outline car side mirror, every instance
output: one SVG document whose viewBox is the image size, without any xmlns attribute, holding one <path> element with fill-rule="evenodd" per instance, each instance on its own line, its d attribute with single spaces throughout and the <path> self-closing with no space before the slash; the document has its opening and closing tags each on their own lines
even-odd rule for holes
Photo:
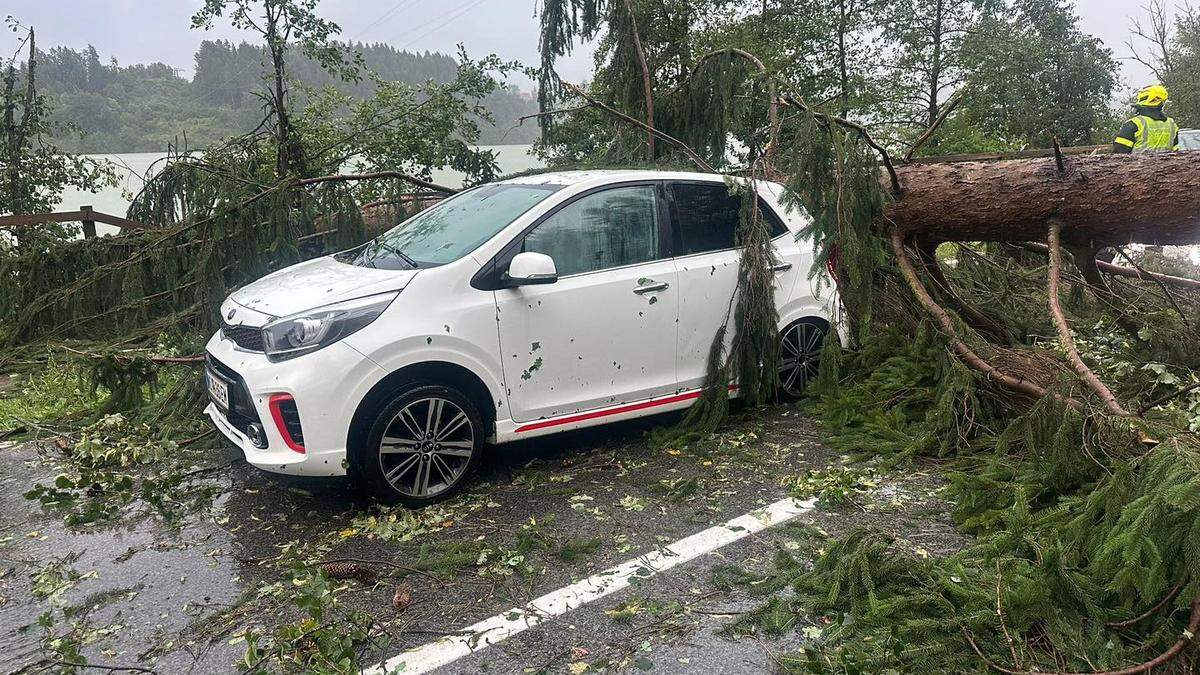
<svg viewBox="0 0 1200 675">
<path fill-rule="evenodd" d="M 549 255 L 533 252 L 522 252 L 513 257 L 507 272 L 503 276 L 506 287 L 514 287 L 539 284 L 551 284 L 556 282 L 558 277 L 555 263 Z"/>
</svg>

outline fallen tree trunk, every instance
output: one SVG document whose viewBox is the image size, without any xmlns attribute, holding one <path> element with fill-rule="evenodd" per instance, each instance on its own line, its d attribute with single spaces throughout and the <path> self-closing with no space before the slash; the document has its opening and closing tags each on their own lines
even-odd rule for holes
<svg viewBox="0 0 1200 675">
<path fill-rule="evenodd" d="M 1200 243 L 1200 151 L 1156 154 L 1079 156 L 1066 158 L 1065 171 L 1059 172 L 1054 157 L 977 162 L 913 164 L 897 167 L 902 194 L 885 208 L 885 221 L 906 239 L 929 241 L 989 241 L 1008 242 L 1043 241 L 1046 236 L 1046 222 L 1053 218 L 1063 223 L 1063 242 L 1124 244 L 1129 243 L 1183 245 Z M 880 174 L 886 188 L 891 190 L 890 176 Z"/>
</svg>

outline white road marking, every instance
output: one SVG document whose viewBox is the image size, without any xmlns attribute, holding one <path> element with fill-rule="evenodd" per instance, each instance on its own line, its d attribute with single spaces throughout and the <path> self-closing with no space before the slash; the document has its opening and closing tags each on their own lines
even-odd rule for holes
<svg viewBox="0 0 1200 675">
<path fill-rule="evenodd" d="M 459 635 L 448 636 L 422 646 L 405 651 L 364 671 L 370 675 L 413 674 L 427 673 L 589 603 L 629 587 L 633 580 L 645 579 L 758 532 L 790 520 L 812 509 L 817 499 L 803 501 L 787 498 L 747 514 L 689 536 L 674 543 L 602 571 L 592 576 L 539 597 L 523 607 L 517 607 L 464 628 Z"/>
</svg>

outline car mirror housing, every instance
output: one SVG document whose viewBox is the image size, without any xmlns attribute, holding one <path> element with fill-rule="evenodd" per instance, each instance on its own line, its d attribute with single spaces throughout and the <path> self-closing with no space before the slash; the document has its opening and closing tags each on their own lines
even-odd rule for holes
<svg viewBox="0 0 1200 675">
<path fill-rule="evenodd" d="M 533 252 L 523 252 L 514 256 L 504 277 L 506 286 L 513 287 L 527 285 L 556 283 L 558 276 L 555 263 L 549 255 Z"/>
</svg>

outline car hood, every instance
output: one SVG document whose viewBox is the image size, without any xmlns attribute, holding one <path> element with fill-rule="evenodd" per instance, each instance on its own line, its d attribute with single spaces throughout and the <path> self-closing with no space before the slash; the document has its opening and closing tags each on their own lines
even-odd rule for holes
<svg viewBox="0 0 1200 675">
<path fill-rule="evenodd" d="M 232 293 L 229 299 L 241 306 L 272 317 L 282 317 L 334 303 L 384 292 L 402 290 L 420 270 L 391 270 L 357 266 L 339 262 L 328 256 L 300 263 L 272 273 Z"/>
</svg>

